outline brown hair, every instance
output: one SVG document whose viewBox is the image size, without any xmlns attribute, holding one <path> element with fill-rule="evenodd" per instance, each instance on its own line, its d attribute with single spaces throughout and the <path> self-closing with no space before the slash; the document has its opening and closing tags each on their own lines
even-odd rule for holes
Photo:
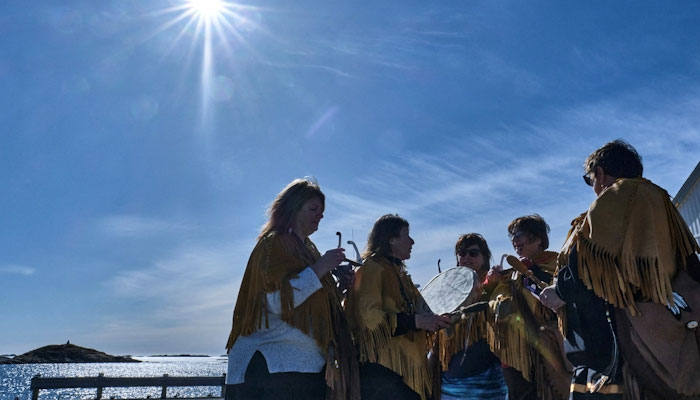
<svg viewBox="0 0 700 400">
<path fill-rule="evenodd" d="M 541 241 L 541 247 L 543 251 L 549 247 L 549 243 L 548 234 L 551 228 L 539 214 L 530 215 L 519 217 L 513 220 L 508 226 L 508 232 L 511 239 L 515 234 L 516 232 L 521 231 L 533 238 L 539 238 Z"/>
<path fill-rule="evenodd" d="M 402 228 L 409 227 L 408 222 L 404 219 L 395 214 L 386 214 L 377 219 L 368 237 L 368 241 L 365 249 L 362 254 L 362 259 L 367 259 L 377 257 L 384 257 L 391 256 L 392 252 L 390 243 L 390 239 L 398 237 Z"/>
<path fill-rule="evenodd" d="M 587 157 L 583 165 L 585 174 L 594 171 L 596 167 L 600 166 L 606 174 L 616 178 L 634 178 L 641 177 L 643 173 L 643 166 L 641 158 L 634 147 L 623 140 L 619 139 L 608 143 L 596 150 Z"/>
<path fill-rule="evenodd" d="M 460 236 L 457 241 L 455 247 L 455 255 L 459 256 L 460 252 L 464 251 L 467 248 L 475 244 L 478 245 L 479 249 L 482 254 L 484 258 L 485 266 L 481 266 L 481 269 L 490 269 L 490 262 L 492 254 L 488 246 L 486 241 L 483 236 L 477 233 L 468 233 Z"/>
<path fill-rule="evenodd" d="M 325 209 L 325 196 L 317 183 L 308 178 L 301 179 L 296 179 L 287 185 L 276 197 L 268 209 L 268 220 L 262 228 L 258 239 L 263 237 L 272 232 L 281 234 L 286 233 L 293 227 L 294 219 L 299 211 L 306 202 L 314 198 L 318 198 Z"/>
</svg>

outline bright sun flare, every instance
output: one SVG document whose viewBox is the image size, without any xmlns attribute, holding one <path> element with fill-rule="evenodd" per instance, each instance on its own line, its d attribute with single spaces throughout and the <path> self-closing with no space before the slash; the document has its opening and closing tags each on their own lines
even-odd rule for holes
<svg viewBox="0 0 700 400">
<path fill-rule="evenodd" d="M 188 0 L 188 4 L 190 8 L 200 16 L 206 19 L 216 18 L 224 11 L 225 7 L 225 2 L 222 0 Z"/>
<path fill-rule="evenodd" d="M 201 106 L 203 124 L 209 118 L 209 103 L 211 99 L 217 100 L 218 87 L 214 86 L 215 72 L 215 56 L 223 56 L 230 62 L 234 60 L 234 45 L 242 45 L 248 47 L 244 33 L 249 34 L 256 29 L 260 29 L 259 22 L 261 17 L 257 7 L 239 4 L 234 0 L 170 0 L 179 4 L 159 10 L 154 15 L 161 15 L 176 14 L 166 20 L 157 30 L 154 35 L 176 27 L 181 28 L 174 38 L 170 47 L 166 50 L 166 54 L 172 50 L 181 39 L 189 36 L 191 40 L 186 62 L 189 64 L 194 52 L 201 51 L 201 87 L 202 95 Z"/>
</svg>

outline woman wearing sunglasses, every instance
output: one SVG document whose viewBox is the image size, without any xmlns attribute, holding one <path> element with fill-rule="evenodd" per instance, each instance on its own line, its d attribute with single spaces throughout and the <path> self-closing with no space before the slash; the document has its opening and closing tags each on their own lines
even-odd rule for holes
<svg viewBox="0 0 700 400">
<path fill-rule="evenodd" d="M 508 389 L 504 379 L 500 361 L 491 351 L 486 340 L 486 318 L 478 314 L 471 317 L 471 321 L 466 319 L 461 321 L 453 327 L 451 335 L 444 331 L 440 331 L 440 354 L 450 354 L 444 361 L 441 386 L 441 400 L 506 400 L 508 396 Z M 469 233 L 460 236 L 455 245 L 455 252 L 458 267 L 470 268 L 477 273 L 482 293 L 481 301 L 490 299 L 497 282 L 489 282 L 488 273 L 490 269 L 491 252 L 485 239 L 479 233 Z"/>
</svg>

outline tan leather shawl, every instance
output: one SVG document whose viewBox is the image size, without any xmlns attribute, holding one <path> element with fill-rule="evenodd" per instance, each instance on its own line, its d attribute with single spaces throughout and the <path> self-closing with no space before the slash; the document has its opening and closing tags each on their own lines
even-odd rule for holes
<svg viewBox="0 0 700 400">
<path fill-rule="evenodd" d="M 491 317 L 487 319 L 492 326 L 488 331 L 487 339 L 493 351 L 503 363 L 520 371 L 525 379 L 536 384 L 538 395 L 543 399 L 565 399 L 568 394 L 571 367 L 563 354 L 561 334 L 557 330 L 555 314 L 540 303 L 524 285 L 522 275 L 516 281 L 510 280 L 499 283 L 491 296 L 490 307 Z M 551 275 L 555 272 L 557 261 L 557 252 L 541 251 L 533 257 L 532 262 Z M 496 310 L 505 302 L 510 302 L 511 313 L 505 317 L 495 318 Z"/>
<path fill-rule="evenodd" d="M 326 356 L 326 383 L 330 389 L 327 398 L 332 399 L 359 399 L 359 376 L 349 330 L 346 323 L 335 281 L 330 272 L 321 278 L 322 289 L 317 291 L 295 308 L 293 302 L 293 289 L 289 280 L 297 277 L 299 272 L 316 262 L 320 258 L 320 254 L 313 243 L 307 238 L 304 242 L 293 233 L 279 235 L 273 232 L 260 239 L 251 254 L 241 285 L 236 305 L 234 309 L 232 329 L 226 347 L 230 350 L 239 336 L 247 336 L 262 328 L 264 320 L 265 327 L 269 327 L 266 293 L 280 291 L 282 312 L 281 316 L 282 320 L 312 337 Z"/>
<path fill-rule="evenodd" d="M 700 395 L 700 383 L 697 366 L 700 355 L 700 334 L 695 330 L 686 329 L 685 324 L 688 320 L 697 318 L 694 304 L 698 302 L 698 284 L 686 275 L 687 263 L 700 248 L 664 189 L 643 178 L 631 179 L 619 179 L 599 195 L 587 212 L 576 218 L 559 258 L 560 266 L 567 265 L 570 250 L 577 247 L 579 275 L 584 284 L 598 296 L 616 307 L 617 329 L 624 360 L 623 368 L 626 399 L 695 398 Z M 683 311 L 679 319 L 674 318 L 665 306 L 672 296 L 672 284 L 693 306 L 693 311 Z M 560 308 L 559 316 L 561 332 L 566 332 L 564 310 Z"/>
<path fill-rule="evenodd" d="M 437 349 L 439 357 L 440 365 L 442 371 L 447 371 L 452 356 L 468 347 L 481 339 L 486 339 L 489 335 L 489 331 L 493 335 L 492 327 L 487 323 L 485 313 L 480 312 L 475 314 L 469 314 L 458 321 L 450 328 L 438 331 L 438 344 Z M 487 297 L 481 300 L 487 300 Z"/>
<path fill-rule="evenodd" d="M 586 287 L 615 307 L 628 310 L 633 316 L 639 314 L 636 300 L 650 301 L 663 305 L 672 300 L 671 282 L 677 272 L 677 268 L 686 269 L 686 257 L 700 250 L 700 248 L 664 189 L 643 178 L 619 179 L 600 194 L 590 207 L 584 218 L 578 218 L 563 249 L 560 263 L 566 263 L 566 258 L 573 246 L 577 248 L 579 275 Z"/>
<path fill-rule="evenodd" d="M 400 266 L 395 265 L 385 258 L 367 259 L 357 273 L 354 289 L 348 299 L 347 308 L 349 322 L 355 337 L 361 362 L 378 363 L 402 376 L 404 382 L 424 400 L 430 397 L 432 384 L 426 356 L 429 346 L 427 332 L 420 330 L 397 336 L 392 336 L 397 326 L 397 313 L 410 311 L 401 293 L 400 284 L 402 284 L 406 294 L 419 312 L 427 310 L 422 297 L 409 277 Z"/>
</svg>

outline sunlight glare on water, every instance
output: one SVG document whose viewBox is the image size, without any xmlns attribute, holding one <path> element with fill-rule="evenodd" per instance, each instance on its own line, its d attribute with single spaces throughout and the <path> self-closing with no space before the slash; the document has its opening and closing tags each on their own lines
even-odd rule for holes
<svg viewBox="0 0 700 400">
<path fill-rule="evenodd" d="M 31 378 L 37 374 L 46 377 L 93 377 L 101 373 L 109 377 L 151 377 L 166 374 L 170 376 L 222 376 L 226 371 L 228 358 L 222 357 L 137 357 L 142 363 L 91 363 L 0 365 L 0 400 L 13 400 L 17 397 L 22 400 L 31 400 L 30 384 Z M 161 390 L 158 386 L 144 388 L 105 388 L 102 397 L 106 399 L 113 398 L 159 398 Z M 41 390 L 39 399 L 95 399 L 96 389 L 62 389 L 60 390 Z M 197 387 L 193 388 L 179 387 L 168 387 L 168 397 L 220 396 L 221 387 Z"/>
</svg>

